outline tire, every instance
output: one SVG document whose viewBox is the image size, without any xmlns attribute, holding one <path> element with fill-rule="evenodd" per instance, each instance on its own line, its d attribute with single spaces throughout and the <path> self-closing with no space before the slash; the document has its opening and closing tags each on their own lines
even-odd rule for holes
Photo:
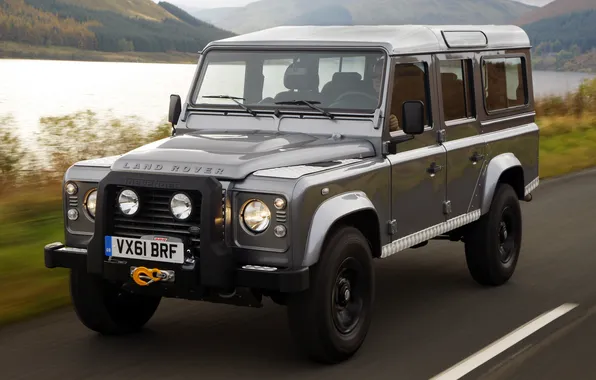
<svg viewBox="0 0 596 380">
<path fill-rule="evenodd" d="M 501 183 L 497 185 L 489 212 L 484 215 L 472 225 L 465 237 L 465 251 L 468 270 L 474 280 L 482 286 L 500 286 L 509 281 L 515 271 L 519 257 L 522 239 L 522 218 L 519 200 L 516 193 L 510 184 Z"/>
<path fill-rule="evenodd" d="M 368 241 L 358 229 L 351 227 L 342 227 L 332 234 L 324 246 L 319 262 L 311 268 L 309 290 L 289 296 L 287 301 L 288 321 L 293 338 L 301 352 L 314 361 L 327 364 L 335 364 L 349 359 L 359 350 L 365 339 L 371 322 L 371 315 L 375 291 L 375 278 L 372 254 Z M 351 324 L 341 322 L 334 310 L 336 305 L 343 306 L 348 299 L 348 306 L 354 310 L 355 321 Z M 347 299 L 346 288 L 351 291 Z"/>
<path fill-rule="evenodd" d="M 161 297 L 148 296 L 129 293 L 115 284 L 108 283 L 100 277 L 78 270 L 72 269 L 70 276 L 70 288 L 72 303 L 79 320 L 88 328 L 103 335 L 120 335 L 140 331 L 152 317 L 160 304 Z"/>
</svg>

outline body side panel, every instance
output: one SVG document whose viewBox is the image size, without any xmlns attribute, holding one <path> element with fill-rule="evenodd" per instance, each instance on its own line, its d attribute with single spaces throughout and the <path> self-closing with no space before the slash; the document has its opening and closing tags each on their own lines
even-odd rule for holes
<svg viewBox="0 0 596 380">
<path fill-rule="evenodd" d="M 315 262 L 320 254 L 319 248 L 328 234 L 328 229 L 319 230 L 317 225 L 325 225 L 357 210 L 370 210 L 371 204 L 377 215 L 380 233 L 380 245 L 386 244 L 389 239 L 387 232 L 387 224 L 391 216 L 389 207 L 391 196 L 390 172 L 388 160 L 366 159 L 354 164 L 329 171 L 308 175 L 300 178 L 296 185 L 290 204 L 292 214 L 291 219 L 293 238 L 292 242 L 293 262 L 294 267 L 300 267 L 308 255 L 308 262 Z M 332 208 L 323 205 L 330 199 L 334 199 Z M 350 194 L 359 193 L 359 196 L 333 197 Z M 307 245 L 315 250 L 307 251 Z"/>
</svg>

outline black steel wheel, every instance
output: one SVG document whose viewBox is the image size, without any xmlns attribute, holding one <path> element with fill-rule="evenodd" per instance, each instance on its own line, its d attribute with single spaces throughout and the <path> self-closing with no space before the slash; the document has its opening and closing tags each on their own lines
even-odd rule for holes
<svg viewBox="0 0 596 380">
<path fill-rule="evenodd" d="M 346 335 L 353 331 L 359 322 L 364 305 L 364 297 L 366 297 L 368 289 L 366 283 L 362 284 L 361 279 L 363 275 L 363 267 L 353 258 L 348 256 L 341 264 L 335 279 L 335 285 L 333 291 L 332 302 L 334 311 L 332 314 L 334 323 L 337 330 L 342 334 Z"/>
<path fill-rule="evenodd" d="M 369 242 L 358 229 L 351 227 L 341 227 L 331 233 L 324 246 L 319 262 L 311 268 L 309 290 L 288 296 L 288 320 L 293 337 L 301 351 L 314 361 L 331 364 L 342 362 L 350 358 L 359 350 L 365 339 L 371 322 L 371 311 L 374 300 L 375 282 L 372 253 Z"/>
<path fill-rule="evenodd" d="M 465 241 L 465 248 L 467 264 L 470 273 L 474 280 L 482 285 L 493 286 L 499 286 L 509 281 L 515 271 L 519 258 L 522 239 L 522 218 L 520 204 L 517 194 L 511 186 L 505 183 L 500 183 L 495 191 L 492 203 L 489 212 L 484 215 L 467 230 Z"/>
</svg>

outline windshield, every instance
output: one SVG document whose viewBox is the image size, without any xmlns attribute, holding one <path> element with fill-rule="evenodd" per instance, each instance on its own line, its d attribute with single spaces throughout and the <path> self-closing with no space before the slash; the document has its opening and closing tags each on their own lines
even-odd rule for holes
<svg viewBox="0 0 596 380">
<path fill-rule="evenodd" d="M 379 106 L 385 54 L 381 51 L 240 51 L 222 51 L 212 50 L 206 54 L 198 86 L 193 93 L 192 102 L 195 107 L 221 105 L 243 109 L 242 105 L 250 110 L 297 108 L 306 111 L 312 112 L 314 107 L 331 111 L 362 112 L 370 113 Z"/>
</svg>

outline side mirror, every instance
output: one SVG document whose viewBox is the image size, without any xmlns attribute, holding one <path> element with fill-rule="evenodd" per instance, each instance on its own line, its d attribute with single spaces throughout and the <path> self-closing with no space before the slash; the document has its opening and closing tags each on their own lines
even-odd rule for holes
<svg viewBox="0 0 596 380">
<path fill-rule="evenodd" d="M 172 125 L 173 128 L 177 123 L 180 117 L 181 111 L 181 97 L 178 95 L 170 95 L 169 113 L 168 120 Z"/>
<path fill-rule="evenodd" d="M 403 103 L 403 122 L 402 129 L 406 135 L 416 135 L 424 133 L 425 119 L 424 110 L 424 106 L 423 102 L 419 101 L 407 101 Z"/>
</svg>

